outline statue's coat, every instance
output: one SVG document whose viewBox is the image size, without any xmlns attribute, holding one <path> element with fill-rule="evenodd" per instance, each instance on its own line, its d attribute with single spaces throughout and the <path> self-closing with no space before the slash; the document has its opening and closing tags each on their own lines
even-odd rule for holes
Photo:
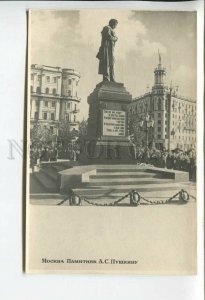
<svg viewBox="0 0 205 300">
<path fill-rule="evenodd" d="M 114 66 L 114 49 L 115 43 L 117 40 L 117 38 L 114 33 L 113 29 L 109 26 L 105 26 L 101 32 L 102 36 L 101 47 L 100 45 L 99 51 L 96 57 L 99 59 L 99 65 L 98 74 L 100 74 L 105 75 L 103 76 L 109 75 L 109 68 L 112 66 Z"/>
</svg>

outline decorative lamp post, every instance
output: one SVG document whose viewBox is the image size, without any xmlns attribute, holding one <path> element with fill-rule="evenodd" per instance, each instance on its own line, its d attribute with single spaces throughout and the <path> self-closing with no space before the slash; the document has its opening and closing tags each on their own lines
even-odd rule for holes
<svg viewBox="0 0 205 300">
<path fill-rule="evenodd" d="M 151 118 L 149 114 L 147 113 L 144 120 L 142 119 L 140 122 L 140 126 L 141 130 L 145 131 L 146 133 L 146 147 L 148 147 L 148 130 L 149 132 L 150 128 L 153 128 L 154 124 L 154 120 L 152 119 Z M 145 124 L 145 129 L 143 129 L 143 125 Z"/>
<path fill-rule="evenodd" d="M 172 106 L 174 111 L 174 107 L 172 105 L 172 95 L 174 95 L 175 96 L 177 91 L 178 91 L 179 86 L 175 85 L 174 87 L 172 84 L 172 80 L 169 88 L 169 97 L 168 114 L 168 125 L 169 123 L 168 130 L 168 151 L 170 151 L 171 141 L 171 136 L 172 134 L 174 138 L 175 133 L 174 128 L 171 132 L 171 116 Z"/>
<path fill-rule="evenodd" d="M 173 140 L 176 133 L 175 129 L 173 128 L 170 133 L 170 134 L 172 137 Z M 171 149 L 170 145 L 171 147 L 171 140 L 169 137 L 169 147 L 168 149 L 169 153 Z"/>
</svg>

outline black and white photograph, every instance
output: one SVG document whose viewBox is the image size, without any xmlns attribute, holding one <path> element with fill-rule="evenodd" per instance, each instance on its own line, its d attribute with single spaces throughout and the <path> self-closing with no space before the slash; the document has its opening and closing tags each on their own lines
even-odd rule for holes
<svg viewBox="0 0 205 300">
<path fill-rule="evenodd" d="M 196 274 L 196 219 L 197 199 L 196 195 L 197 119 L 197 26 L 197 15 L 195 11 L 156 11 L 83 9 L 81 10 L 30 10 L 28 15 L 29 25 L 28 41 L 27 136 L 28 145 L 27 176 L 27 248 L 26 259 L 28 272 L 61 271 L 98 273 L 173 274 Z"/>
<path fill-rule="evenodd" d="M 204 296 L 204 6 L 204 0 L 162 1 L 0 1 L 0 51 L 1 147 L 0 254 L 0 299 L 5 300 L 154 300 L 202 300 Z"/>
</svg>

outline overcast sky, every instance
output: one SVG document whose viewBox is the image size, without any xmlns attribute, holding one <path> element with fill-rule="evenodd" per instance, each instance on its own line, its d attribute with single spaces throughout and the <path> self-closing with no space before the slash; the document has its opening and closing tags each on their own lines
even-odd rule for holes
<svg viewBox="0 0 205 300">
<path fill-rule="evenodd" d="M 88 110 L 87 97 L 102 79 L 98 72 L 98 61 L 96 57 L 101 41 L 101 31 L 103 26 L 107 25 L 111 18 L 117 19 L 119 23 L 115 31 L 118 38 L 115 49 L 116 64 L 115 65 L 116 81 L 124 83 L 128 91 L 135 97 L 145 93 L 147 90 L 147 86 L 152 87 L 154 79 L 153 69 L 158 65 L 158 48 L 162 56 L 162 62 L 167 70 L 167 82 L 169 85 L 172 79 L 173 85 L 179 85 L 179 90 L 178 94 L 189 97 L 196 98 L 196 13 L 192 12 L 167 12 L 116 10 L 92 10 L 73 11 L 37 11 L 33 10 L 31 14 L 30 41 L 30 53 L 31 63 L 41 64 L 66 68 L 73 68 L 79 71 L 81 75 L 78 94 L 82 98 L 82 102 L 80 116 L 87 118 Z"/>
</svg>

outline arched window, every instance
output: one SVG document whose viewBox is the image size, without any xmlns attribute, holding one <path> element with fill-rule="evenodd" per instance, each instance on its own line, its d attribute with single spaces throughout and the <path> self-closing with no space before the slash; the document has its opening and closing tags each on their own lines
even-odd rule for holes
<svg viewBox="0 0 205 300">
<path fill-rule="evenodd" d="M 30 86 L 30 92 L 33 93 L 33 86 Z"/>
<path fill-rule="evenodd" d="M 46 94 L 49 94 L 49 88 L 46 88 Z"/>
<path fill-rule="evenodd" d="M 41 92 L 40 87 L 37 87 L 36 89 L 36 93 L 40 93 Z"/>
<path fill-rule="evenodd" d="M 56 95 L 56 90 L 57 89 L 53 88 L 53 95 Z"/>
<path fill-rule="evenodd" d="M 76 115 L 74 115 L 74 123 L 76 120 Z"/>
</svg>

